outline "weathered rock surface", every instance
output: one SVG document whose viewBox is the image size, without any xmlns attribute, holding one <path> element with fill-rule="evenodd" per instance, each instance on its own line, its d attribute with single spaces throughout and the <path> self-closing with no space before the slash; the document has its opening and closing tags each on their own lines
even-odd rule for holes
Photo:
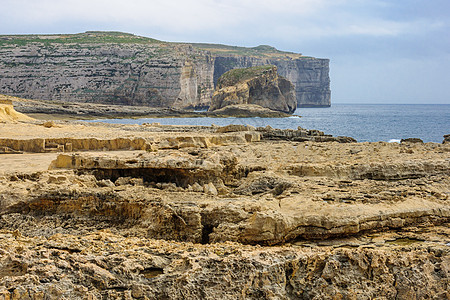
<svg viewBox="0 0 450 300">
<path fill-rule="evenodd" d="M 139 150 L 153 151 L 159 149 L 174 149 L 192 147 L 208 148 L 220 145 L 235 144 L 246 144 L 250 142 L 260 141 L 260 135 L 257 131 L 241 132 L 231 132 L 227 134 L 215 134 L 217 128 L 209 127 L 202 128 L 194 126 L 162 126 L 158 124 L 128 125 L 109 125 L 105 127 L 101 124 L 81 122 L 74 126 L 64 122 L 57 123 L 49 128 L 43 126 L 46 122 L 42 123 L 37 122 L 26 124 L 5 124 L 0 129 L 0 147 L 7 147 L 16 151 L 39 153 L 53 152 L 92 151 Z"/>
<path fill-rule="evenodd" d="M 155 148 L 150 151 L 88 151 L 72 153 L 0 154 L 0 293 L 4 298 L 139 299 L 331 299 L 335 298 L 352 299 L 447 299 L 450 270 L 449 145 L 430 143 L 319 143 L 311 141 L 291 141 L 305 129 L 283 133 L 267 128 L 278 140 L 251 138 L 266 134 L 250 126 L 234 125 L 223 127 L 189 127 L 152 125 L 126 126 L 98 124 L 86 125 L 54 122 L 55 126 L 45 127 L 40 124 L 5 124 L 0 127 L 0 136 L 36 138 L 56 138 L 68 132 L 75 138 L 103 136 L 105 140 L 119 136 L 148 139 Z M 211 144 L 195 143 L 193 137 L 209 139 Z M 324 136 L 319 132 L 311 131 L 312 136 Z"/>
<path fill-rule="evenodd" d="M 213 94 L 217 78 L 230 69 L 272 64 L 276 65 L 280 74 L 292 82 L 295 87 L 298 105 L 315 106 L 330 106 L 329 60 L 312 58 L 293 53 L 282 52 L 272 48 L 237 48 L 234 52 L 217 45 L 195 45 L 164 42 L 123 33 L 105 32 L 88 32 L 83 34 L 67 35 L 16 36 L 0 36 L 0 93 L 26 98 L 59 101 L 67 101 L 172 108 L 207 107 Z"/>
<path fill-rule="evenodd" d="M 282 111 L 277 111 L 257 105 L 251 104 L 237 104 L 235 105 L 228 105 L 222 108 L 207 112 L 207 116 L 226 117 L 231 117 L 240 118 L 249 117 L 272 118 L 278 118 L 291 116 L 287 113 L 281 112 Z"/>
<path fill-rule="evenodd" d="M 302 142 L 306 141 L 323 142 L 329 142 L 350 143 L 357 142 L 356 140 L 350 137 L 341 136 L 335 137 L 331 135 L 324 134 L 324 132 L 317 130 L 308 130 L 300 127 L 296 130 L 292 129 L 275 129 L 268 126 L 264 127 L 258 127 L 256 130 L 260 133 L 262 138 L 266 140 L 282 140 Z"/>
<path fill-rule="evenodd" d="M 13 102 L 6 97 L 2 95 L 0 95 L 0 123 L 12 122 L 23 121 L 32 121 L 33 119 L 19 112 L 18 112 L 14 109 Z"/>
<path fill-rule="evenodd" d="M 190 110 L 171 108 L 159 108 L 144 106 L 132 105 L 112 105 L 93 103 L 89 103 L 53 101 L 48 101 L 32 100 L 14 97 L 10 98 L 14 98 L 13 103 L 17 111 L 34 116 L 39 119 L 46 119 L 50 118 L 57 119 L 70 119 L 74 120 L 102 118 L 115 118 L 154 117 L 202 117 L 207 116 L 207 112 L 198 112 Z"/>
<path fill-rule="evenodd" d="M 423 140 L 422 140 L 418 138 L 407 138 L 405 139 L 401 139 L 400 143 L 423 143 Z"/>
<path fill-rule="evenodd" d="M 218 79 L 216 91 L 214 92 L 209 110 L 212 111 L 226 107 L 230 105 L 249 104 L 257 105 L 274 110 L 289 113 L 293 113 L 297 107 L 297 103 L 294 86 L 287 80 L 277 74 L 277 67 L 269 65 L 270 66 L 264 66 L 230 70 L 224 74 Z"/>
<path fill-rule="evenodd" d="M 363 246 L 349 248 L 317 247 L 308 248 L 290 247 L 257 248 L 233 243 L 222 243 L 206 245 L 173 242 L 133 237 L 124 237 L 106 230 L 90 232 L 82 235 L 58 234 L 50 236 L 24 236 L 17 232 L 2 230 L 0 234 L 0 245 L 2 252 L 0 259 L 0 294 L 6 299 L 150 299 L 349 299 L 445 299 L 449 297 L 448 287 L 449 265 L 449 247 L 435 242 L 417 242 L 407 246 L 385 243 L 377 247 Z"/>
</svg>

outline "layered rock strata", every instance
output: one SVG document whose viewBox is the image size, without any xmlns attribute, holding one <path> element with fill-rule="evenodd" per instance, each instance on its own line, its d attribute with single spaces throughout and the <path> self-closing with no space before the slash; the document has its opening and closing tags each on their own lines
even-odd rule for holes
<svg viewBox="0 0 450 300">
<path fill-rule="evenodd" d="M 59 101 L 66 101 L 176 108 L 209 107 L 217 78 L 228 70 L 270 64 L 276 65 L 280 74 L 292 82 L 295 87 L 297 101 L 300 106 L 330 106 L 330 94 L 329 61 L 266 48 L 239 48 L 235 51 L 227 51 L 219 45 L 197 45 L 168 43 L 123 33 L 89 32 L 83 34 L 69 35 L 13 36 L 0 36 L 0 93 L 26 98 Z"/>
<path fill-rule="evenodd" d="M 218 81 L 216 90 L 213 95 L 209 109 L 211 111 L 223 108 L 230 105 L 249 104 L 257 105 L 274 110 L 292 114 L 297 109 L 297 104 L 294 87 L 291 82 L 278 75 L 276 66 L 268 66 L 264 66 L 241 69 L 230 70 L 221 76 Z"/>
<path fill-rule="evenodd" d="M 362 299 L 445 299 L 449 297 L 448 286 L 448 246 L 433 242 L 416 241 L 407 246 L 388 236 L 377 236 L 378 246 L 356 246 L 355 241 L 347 242 L 348 247 L 323 246 L 310 248 L 290 247 L 257 248 L 233 243 L 224 243 L 204 245 L 173 242 L 135 237 L 125 237 L 106 230 L 85 233 L 81 235 L 57 234 L 47 237 L 41 235 L 24 236 L 15 231 L 1 230 L 0 235 L 0 246 L 3 254 L 0 258 L 0 295 L 6 299 L 46 299 L 225 299 Z M 383 243 L 383 238 L 391 239 L 392 243 Z"/>
<path fill-rule="evenodd" d="M 76 126 L 70 125 L 66 122 L 45 122 L 35 121 L 34 123 L 22 124 L 4 124 L 0 131 L 0 146 L 13 151 L 37 153 L 85 151 L 99 151 L 138 150 L 155 151 L 159 149 L 175 149 L 192 147 L 209 148 L 217 146 L 233 144 L 244 144 L 266 140 L 306 141 L 327 142 L 336 141 L 342 143 L 357 142 L 349 137 L 334 137 L 317 130 L 306 130 L 301 128 L 297 130 L 281 130 L 268 127 L 261 127 L 255 128 L 251 126 L 239 125 L 230 125 L 222 127 L 212 126 L 164 126 L 157 123 L 138 125 L 118 125 L 108 124 L 107 128 L 95 123 L 87 123 L 79 122 Z"/>
<path fill-rule="evenodd" d="M 319 143 L 312 141 L 293 141 L 304 129 L 282 133 L 275 129 L 236 125 L 224 127 L 190 127 L 151 125 L 135 126 L 96 124 L 86 125 L 57 122 L 47 128 L 39 124 L 6 124 L 0 128 L 1 136 L 13 138 L 58 138 L 70 131 L 73 138 L 102 136 L 106 139 L 133 137 L 151 139 L 155 149 L 126 151 L 85 151 L 70 153 L 0 154 L 0 294 L 5 298 L 41 298 L 178 299 L 298 299 L 357 298 L 412 299 L 417 298 L 448 299 L 448 282 L 450 274 L 449 221 L 450 174 L 449 145 L 430 143 Z M 210 139 L 211 144 L 205 145 L 190 138 L 202 137 Z M 273 141 L 261 137 L 272 131 Z"/>
</svg>

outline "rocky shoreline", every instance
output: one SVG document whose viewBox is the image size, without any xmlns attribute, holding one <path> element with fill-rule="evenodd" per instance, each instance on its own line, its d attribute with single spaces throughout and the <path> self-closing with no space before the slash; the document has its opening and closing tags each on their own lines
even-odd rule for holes
<svg viewBox="0 0 450 300">
<path fill-rule="evenodd" d="M 111 105 L 88 103 L 63 102 L 35 100 L 31 100 L 7 96 L 3 96 L 12 99 L 14 107 L 17 111 L 39 119 L 70 120 L 77 120 L 127 118 L 154 118 L 177 117 L 184 118 L 207 117 L 267 117 L 271 118 L 288 117 L 292 115 L 272 110 L 255 105 L 233 105 L 219 110 L 211 111 L 199 111 L 171 108 L 158 108 L 142 106 Z"/>
<path fill-rule="evenodd" d="M 64 121 L 3 123 L 0 127 L 0 148 L 11 150 L 0 154 L 0 298 L 9 299 L 356 299 L 447 299 L 450 270 L 450 188 L 450 144 L 422 143 L 358 143 L 349 137 L 333 137 L 316 130 L 284 130 L 237 125 L 225 126 L 165 126 L 157 124 L 125 125 Z"/>
</svg>

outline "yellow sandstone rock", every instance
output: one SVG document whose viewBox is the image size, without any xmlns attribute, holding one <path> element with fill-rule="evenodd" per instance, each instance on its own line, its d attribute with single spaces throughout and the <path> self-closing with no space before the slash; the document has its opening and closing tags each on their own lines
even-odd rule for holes
<svg viewBox="0 0 450 300">
<path fill-rule="evenodd" d="M 0 95 L 0 122 L 4 122 L 4 123 L 8 122 L 13 122 L 30 121 L 34 120 L 34 119 L 16 111 L 15 110 L 13 106 L 12 99 L 11 101 L 9 97 L 2 95 Z"/>
</svg>

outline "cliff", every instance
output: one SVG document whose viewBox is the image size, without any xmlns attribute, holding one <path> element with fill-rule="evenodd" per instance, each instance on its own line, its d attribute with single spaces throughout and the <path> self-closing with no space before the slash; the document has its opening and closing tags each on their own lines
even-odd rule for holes
<svg viewBox="0 0 450 300">
<path fill-rule="evenodd" d="M 82 34 L 66 35 L 42 35 L 0 36 L 0 93 L 27 98 L 38 99 L 128 105 L 140 105 L 154 107 L 189 108 L 208 107 L 218 78 L 227 71 L 232 69 L 270 64 L 276 65 L 280 74 L 292 82 L 295 86 L 297 101 L 300 106 L 330 106 L 329 73 L 328 60 L 305 57 L 300 54 L 282 52 L 267 46 L 252 48 L 233 47 L 218 45 L 169 43 L 119 32 L 87 32 Z"/>
<path fill-rule="evenodd" d="M 253 104 L 274 110 L 289 113 L 293 113 L 297 107 L 297 103 L 295 93 L 295 89 L 292 83 L 277 74 L 277 67 L 269 65 L 263 66 L 240 69 L 234 69 L 227 72 L 220 77 L 217 84 L 217 88 L 212 98 L 210 109 L 212 111 L 231 105 L 242 104 Z"/>
</svg>

